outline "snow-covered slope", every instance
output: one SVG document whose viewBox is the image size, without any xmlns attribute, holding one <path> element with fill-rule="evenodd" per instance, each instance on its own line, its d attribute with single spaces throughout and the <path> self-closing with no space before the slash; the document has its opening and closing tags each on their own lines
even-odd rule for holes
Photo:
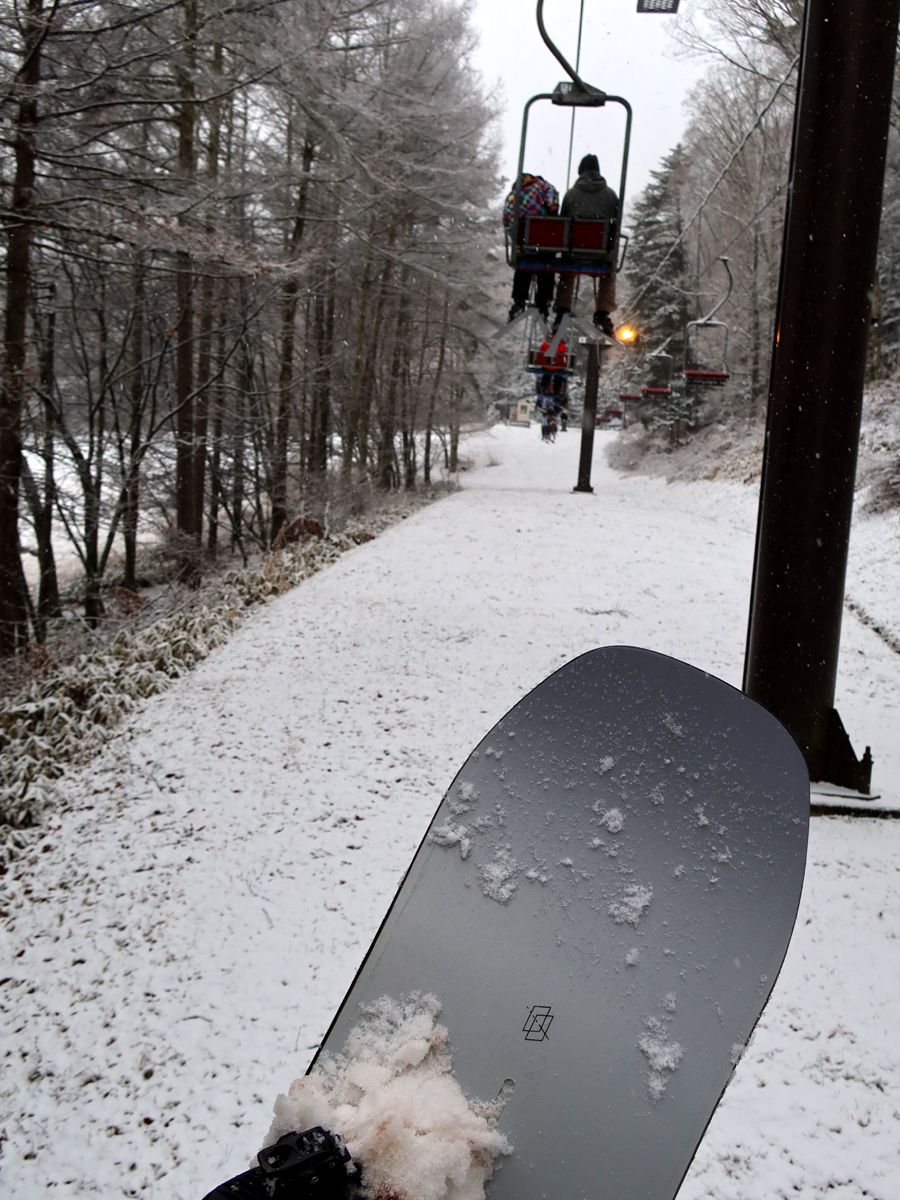
<svg viewBox="0 0 900 1200">
<path fill-rule="evenodd" d="M 630 642 L 675 655 L 739 683 L 752 559 L 755 494 L 737 484 L 674 484 L 617 476 L 603 465 L 599 435 L 592 496 L 572 494 L 579 443 L 574 431 L 545 446 L 534 428 L 499 428 L 470 442 L 462 490 L 398 525 L 253 616 L 228 644 L 140 713 L 92 766 L 69 779 L 69 807 L 53 815 L 33 851 L 10 871 L 0 954 L 2 1051 L 0 1189 L 8 1196 L 130 1194 L 198 1200 L 211 1185 L 244 1168 L 269 1126 L 273 1099 L 306 1067 L 448 782 L 475 742 L 521 695 L 565 660 L 595 645 Z M 894 1015 L 900 970 L 900 823 L 816 819 L 799 928 L 770 1006 L 680 1195 L 767 1200 L 773 1195 L 900 1198 L 896 1157 L 900 1120 L 900 1041 Z M 871 629 L 847 615 L 837 704 L 856 746 L 872 743 L 876 783 L 888 803 L 900 804 L 900 657 Z M 848 590 L 870 616 L 900 634 L 892 603 L 900 588 L 900 549 L 895 516 L 862 520 L 854 542 L 878 545 L 879 571 L 854 559 Z"/>
</svg>

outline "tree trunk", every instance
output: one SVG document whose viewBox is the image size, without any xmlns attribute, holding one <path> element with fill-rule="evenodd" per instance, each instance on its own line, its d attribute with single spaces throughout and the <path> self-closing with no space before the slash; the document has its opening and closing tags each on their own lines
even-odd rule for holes
<svg viewBox="0 0 900 1200">
<path fill-rule="evenodd" d="M 105 614 L 101 593 L 102 568 L 99 548 L 102 492 L 103 480 L 106 406 L 109 383 L 108 354 L 108 338 L 105 305 L 105 292 L 101 288 L 97 313 L 99 332 L 98 381 L 96 409 L 91 413 L 91 450 L 93 457 L 93 470 L 90 456 L 83 464 L 81 476 L 84 510 L 83 534 L 84 538 L 84 564 L 86 579 L 84 602 L 85 618 L 92 629 Z"/>
<path fill-rule="evenodd" d="M 202 279 L 196 386 L 197 390 L 193 405 L 193 419 L 191 457 L 191 507 L 190 534 L 195 545 L 196 569 L 192 582 L 199 586 L 200 576 L 200 565 L 209 415 L 209 389 L 211 376 L 215 282 L 211 275 L 205 274 Z"/>
<path fill-rule="evenodd" d="M 35 529 L 40 575 L 36 635 L 39 642 L 45 641 L 47 621 L 61 616 L 58 581 L 52 542 L 53 513 L 56 500 L 54 431 L 51 411 L 46 402 L 42 408 L 42 458 L 44 465 L 43 492 L 39 492 L 35 481 L 31 479 L 26 458 L 22 459 L 23 479 Z M 44 327 L 39 338 L 39 377 L 42 398 L 53 397 L 55 385 L 55 338 L 56 316 L 55 305 L 56 287 L 50 284 L 50 306 Z"/>
<path fill-rule="evenodd" d="M 371 284 L 371 258 L 367 254 L 361 285 L 351 390 L 347 424 L 343 446 L 342 467 L 343 472 L 348 475 L 351 471 L 353 454 L 359 431 L 361 390 L 363 374 L 363 355 L 365 340 L 365 333 Z"/>
<path fill-rule="evenodd" d="M 450 445 L 448 470 L 455 474 L 458 470 L 458 448 L 460 429 L 460 414 L 464 389 L 463 385 L 454 383 L 450 390 L 451 401 L 449 419 Z"/>
<path fill-rule="evenodd" d="M 36 641 L 42 645 L 46 640 L 47 616 L 56 617 L 60 615 L 60 609 L 55 564 L 50 539 L 51 521 L 46 519 L 52 516 L 52 509 L 43 499 L 30 469 L 27 458 L 23 456 L 21 464 L 21 484 L 31 513 L 36 538 L 40 576 L 39 604 L 33 620 Z M 46 617 L 41 610 L 41 600 L 47 605 L 48 586 L 53 590 L 54 602 Z"/>
<path fill-rule="evenodd" d="M 234 417 L 232 437 L 232 455 L 233 465 L 231 502 L 232 550 L 239 548 L 242 560 L 246 562 L 246 555 L 243 542 L 243 518 L 245 498 L 245 426 L 246 398 L 253 386 L 253 370 L 246 330 L 242 339 L 240 365 L 234 405 Z M 241 317 L 245 319 L 248 309 L 244 280 L 239 282 L 239 300 Z"/>
<path fill-rule="evenodd" d="M 317 359 L 313 390 L 308 464 L 310 473 L 324 476 L 327 470 L 328 458 L 328 443 L 331 415 L 331 382 L 334 322 L 334 267 L 329 263 L 322 285 L 317 291 L 314 303 L 314 316 Z"/>
<path fill-rule="evenodd" d="M 445 355 L 449 296 L 445 293 L 442 323 L 442 328 L 439 345 L 438 361 L 429 399 L 423 459 L 423 482 L 428 487 L 431 482 L 431 446 L 435 407 L 441 379 Z"/>
<path fill-rule="evenodd" d="M 232 537 L 232 549 L 238 548 L 244 558 L 243 539 L 243 516 L 245 485 L 244 472 L 244 414 L 245 398 L 243 393 L 239 391 L 235 399 L 235 407 L 233 437 L 233 471 L 231 505 Z"/>
<path fill-rule="evenodd" d="M 191 509 L 190 532 L 194 540 L 197 566 L 193 581 L 199 585 L 207 452 L 207 442 L 210 402 L 209 389 L 211 375 L 214 303 L 216 290 L 214 277 L 207 271 L 202 278 L 196 392 L 193 405 L 191 480 Z M 209 103 L 206 169 L 207 184 L 210 192 L 214 192 L 219 170 L 221 110 L 221 102 L 217 96 Z M 214 47 L 211 67 L 214 80 L 219 80 L 222 75 L 223 46 L 218 42 Z M 210 206 L 206 226 L 206 235 L 210 242 L 214 240 L 216 229 L 214 217 L 215 208 Z"/>
<path fill-rule="evenodd" d="M 299 290 L 299 280 L 295 275 L 284 283 L 282 290 L 281 351 L 280 356 L 278 405 L 276 421 L 275 453 L 273 467 L 273 495 L 270 540 L 272 545 L 281 527 L 287 522 L 287 462 L 293 382 L 296 318 Z M 290 244 L 290 261 L 297 259 L 305 228 L 309 181 L 315 147 L 308 134 L 303 149 L 301 177 Z"/>
<path fill-rule="evenodd" d="M 382 271 L 376 308 L 373 332 L 366 358 L 361 385 L 361 392 L 358 433 L 359 463 L 364 469 L 368 458 L 369 428 L 372 396 L 374 387 L 375 365 L 380 345 L 381 334 L 387 291 L 391 279 L 393 267 L 393 257 L 387 257 Z M 396 222 L 389 228 L 388 249 L 392 251 L 396 238 Z"/>
<path fill-rule="evenodd" d="M 401 274 L 396 331 L 392 354 L 388 393 L 380 416 L 381 434 L 377 472 L 378 485 L 385 490 L 389 490 L 397 484 L 394 462 L 394 443 L 397 421 L 397 403 L 402 361 L 405 352 L 407 335 L 408 287 L 409 267 L 404 264 Z"/>
<path fill-rule="evenodd" d="M 427 309 L 426 305 L 426 320 L 422 338 L 416 384 L 412 386 L 411 371 L 411 355 L 408 331 L 403 352 L 403 364 L 401 380 L 401 397 L 404 486 L 407 490 L 414 490 L 417 470 L 416 426 L 418 411 L 418 402 L 424 370 L 425 345 L 427 341 L 428 332 Z"/>
<path fill-rule="evenodd" d="M 19 485 L 21 466 L 21 420 L 25 397 L 25 367 L 31 238 L 35 203 L 35 137 L 38 118 L 36 95 L 40 80 L 41 47 L 44 30 L 42 0 L 28 0 L 24 15 L 22 57 L 16 80 L 19 96 L 14 133 L 15 172 L 12 189 L 11 214 L 7 221 L 6 294 L 2 380 L 0 395 L 0 656 L 10 656 L 27 643 L 27 604 L 22 585 L 18 522 Z"/>
<path fill-rule="evenodd" d="M 146 267 L 144 250 L 136 250 L 133 273 L 133 320 L 131 334 L 131 398 L 129 460 L 126 469 L 122 523 L 125 560 L 123 579 L 123 586 L 133 591 L 137 588 L 136 569 L 137 538 L 140 492 L 140 475 L 139 458 L 141 447 L 141 424 L 145 393 L 145 383 L 143 361 L 144 350 L 146 290 Z"/>
<path fill-rule="evenodd" d="M 179 548 L 182 559 L 182 578 L 196 583 L 198 566 L 194 549 L 197 535 L 193 480 L 194 402 L 193 326 L 194 290 L 193 267 L 190 251 L 181 251 L 176 256 L 176 284 L 178 320 L 176 330 L 175 374 L 176 490 L 176 527 L 183 536 L 183 543 Z M 184 192 L 192 185 L 195 172 L 195 144 L 196 110 L 195 86 L 197 15 L 196 0 L 183 0 L 185 61 L 179 72 L 179 101 L 177 118 L 179 175 Z M 187 232 L 187 218 L 182 214 L 178 224 Z"/>
</svg>

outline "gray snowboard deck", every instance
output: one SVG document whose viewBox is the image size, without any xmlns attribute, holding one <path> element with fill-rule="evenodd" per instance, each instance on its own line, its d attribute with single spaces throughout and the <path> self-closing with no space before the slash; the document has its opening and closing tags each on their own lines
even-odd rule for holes
<svg viewBox="0 0 900 1200">
<path fill-rule="evenodd" d="M 452 783 L 319 1053 L 339 1052 L 364 1006 L 380 997 L 432 992 L 443 1005 L 439 1019 L 449 1030 L 455 1076 L 468 1097 L 491 1101 L 511 1079 L 499 1126 L 515 1146 L 487 1187 L 491 1200 L 587 1200 L 591 1198 L 662 1200 L 674 1196 L 775 981 L 789 943 L 802 887 L 808 834 L 809 784 L 805 763 L 793 740 L 773 717 L 728 684 L 673 659 L 636 648 L 597 649 L 569 663 L 528 694 L 483 739 Z"/>
</svg>

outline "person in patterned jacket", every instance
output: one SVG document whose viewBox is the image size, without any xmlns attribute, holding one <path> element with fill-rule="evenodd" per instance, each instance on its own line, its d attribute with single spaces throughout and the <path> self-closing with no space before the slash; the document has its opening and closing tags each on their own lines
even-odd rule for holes
<svg viewBox="0 0 900 1200">
<path fill-rule="evenodd" d="M 546 322 L 549 317 L 550 306 L 553 298 L 554 282 L 554 272 L 516 269 L 512 289 L 512 303 L 509 313 L 509 321 L 513 320 L 524 310 L 529 298 L 532 280 L 536 280 L 535 297 L 534 303 Z M 559 213 L 559 196 L 557 190 L 541 176 L 523 173 L 520 214 L 555 216 Z M 515 188 L 506 197 L 503 216 L 504 226 L 513 235 L 512 227 L 515 203 Z"/>
</svg>

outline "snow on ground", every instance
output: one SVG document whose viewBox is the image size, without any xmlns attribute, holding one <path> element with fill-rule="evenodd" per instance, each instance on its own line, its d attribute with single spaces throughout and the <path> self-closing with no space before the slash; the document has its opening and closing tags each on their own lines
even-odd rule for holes
<svg viewBox="0 0 900 1200">
<path fill-rule="evenodd" d="M 617 476 L 602 462 L 605 433 L 598 436 L 593 496 L 573 495 L 579 440 L 573 432 L 542 446 L 536 429 L 498 428 L 469 442 L 462 490 L 416 514 L 252 616 L 230 642 L 137 715 L 94 764 L 68 780 L 68 801 L 5 879 L 7 915 L 0 940 L 1 1186 L 5 1196 L 121 1194 L 199 1200 L 212 1185 L 245 1168 L 266 1133 L 275 1096 L 304 1071 L 446 786 L 476 741 L 520 696 L 564 661 L 598 644 L 628 643 L 668 652 L 739 684 L 752 560 L 755 492 L 735 484 L 678 484 Z M 816 818 L 797 933 L 766 1015 L 711 1126 L 680 1194 L 686 1200 L 770 1200 L 772 1195 L 900 1198 L 900 1038 L 894 1013 L 900 974 L 900 823 Z M 888 804 L 900 805 L 900 657 L 869 627 L 846 615 L 837 705 L 856 746 L 872 743 L 876 785 Z M 899 636 L 900 547 L 895 516 L 866 518 L 856 531 L 848 590 L 875 622 Z"/>
</svg>

